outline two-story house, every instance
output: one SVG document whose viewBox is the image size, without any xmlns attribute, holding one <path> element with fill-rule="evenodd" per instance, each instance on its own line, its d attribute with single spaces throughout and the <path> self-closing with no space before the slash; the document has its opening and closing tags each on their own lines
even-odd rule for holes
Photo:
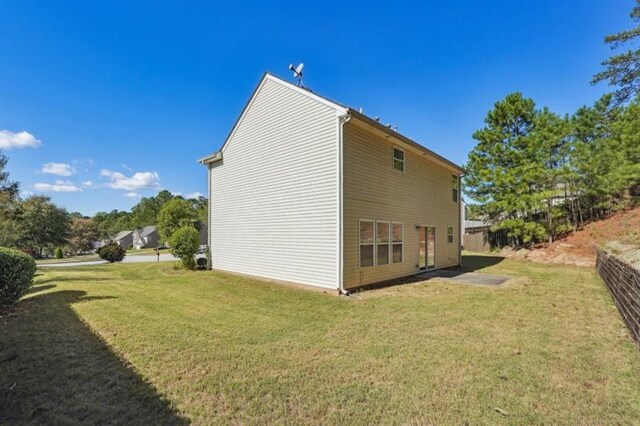
<svg viewBox="0 0 640 426">
<path fill-rule="evenodd" d="M 357 287 L 412 275 L 425 270 L 460 265 L 460 176 L 465 172 L 462 168 L 386 126 L 359 112 L 266 73 L 253 93 L 220 150 L 199 161 L 208 167 L 209 191 L 209 246 L 213 269 L 228 271 L 339 290 L 344 293 Z"/>
</svg>

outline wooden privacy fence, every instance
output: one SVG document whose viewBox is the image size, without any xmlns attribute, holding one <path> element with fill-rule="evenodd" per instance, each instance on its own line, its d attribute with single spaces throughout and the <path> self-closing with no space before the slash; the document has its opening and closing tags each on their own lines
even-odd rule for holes
<svg viewBox="0 0 640 426">
<path fill-rule="evenodd" d="M 487 228 L 482 229 L 477 229 L 472 232 L 466 232 L 463 236 L 463 246 L 465 250 L 473 252 L 488 252 L 494 249 L 500 249 L 512 243 L 512 239 L 508 235 L 506 230 L 491 231 Z"/>
<path fill-rule="evenodd" d="M 464 234 L 463 239 L 463 245 L 465 250 L 473 252 L 487 252 L 491 250 L 491 246 L 489 242 L 487 232 L 477 232 L 479 233 L 468 234 Z"/>
<path fill-rule="evenodd" d="M 602 249 L 598 249 L 596 261 L 596 269 L 608 288 L 619 311 L 631 333 L 633 338 L 640 349 L 640 271 L 629 264 Z"/>
</svg>

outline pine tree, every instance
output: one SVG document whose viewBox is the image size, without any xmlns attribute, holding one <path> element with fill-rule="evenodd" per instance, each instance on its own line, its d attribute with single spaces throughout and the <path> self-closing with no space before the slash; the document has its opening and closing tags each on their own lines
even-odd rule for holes
<svg viewBox="0 0 640 426">
<path fill-rule="evenodd" d="M 540 161 L 537 147 L 533 145 L 531 135 L 538 114 L 533 99 L 524 98 L 521 93 L 514 93 L 507 96 L 503 101 L 497 102 L 485 119 L 485 127 L 475 132 L 472 137 L 479 142 L 470 154 L 465 181 L 468 196 L 481 203 L 483 212 L 496 224 L 494 229 L 506 229 L 516 245 L 533 242 L 545 238 L 546 228 L 532 217 L 542 209 L 542 199 L 539 189 L 541 176 L 544 168 Z"/>
<path fill-rule="evenodd" d="M 640 49 L 630 49 L 625 52 L 620 54 L 614 55 L 601 64 L 605 66 L 605 70 L 596 74 L 592 80 L 592 84 L 596 84 L 602 81 L 607 81 L 610 85 L 618 88 L 615 92 L 615 99 L 619 105 L 632 99 L 640 93 Z M 635 41 L 640 35 L 640 25 L 633 29 L 606 36 L 605 43 L 610 45 L 613 50 L 626 43 Z M 636 5 L 631 11 L 630 16 L 634 22 L 640 22 L 640 0 L 636 0 Z"/>
</svg>

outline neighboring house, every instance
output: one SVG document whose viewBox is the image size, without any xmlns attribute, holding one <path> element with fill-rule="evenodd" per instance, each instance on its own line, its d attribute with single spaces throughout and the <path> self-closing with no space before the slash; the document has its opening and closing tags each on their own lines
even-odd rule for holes
<svg viewBox="0 0 640 426">
<path fill-rule="evenodd" d="M 109 240 L 99 240 L 97 241 L 93 241 L 92 243 L 94 250 L 96 250 L 108 244 Z"/>
<path fill-rule="evenodd" d="M 121 248 L 127 249 L 133 245 L 133 232 L 131 231 L 121 231 L 111 239 L 114 243 L 118 244 Z"/>
<path fill-rule="evenodd" d="M 361 286 L 412 275 L 424 270 L 460 265 L 460 211 L 459 177 L 465 172 L 462 168 L 362 113 L 334 102 L 266 73 L 255 90 L 220 150 L 200 161 L 209 167 L 209 245 L 213 269 L 223 270 L 344 291 Z"/>
<path fill-rule="evenodd" d="M 132 236 L 132 241 L 133 247 L 137 250 L 143 248 L 154 248 L 158 246 L 159 238 L 156 226 L 147 226 L 143 228 L 138 230 L 134 230 Z"/>
</svg>

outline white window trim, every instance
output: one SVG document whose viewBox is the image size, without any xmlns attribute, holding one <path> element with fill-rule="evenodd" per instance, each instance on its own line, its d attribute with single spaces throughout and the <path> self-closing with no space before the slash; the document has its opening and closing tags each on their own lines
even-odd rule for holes
<svg viewBox="0 0 640 426">
<path fill-rule="evenodd" d="M 404 250 L 405 245 L 404 244 L 404 222 L 391 222 L 390 248 L 391 251 L 390 256 L 390 265 L 395 264 L 400 264 L 404 263 L 405 259 Z M 402 254 L 402 260 L 399 262 L 395 262 L 393 259 L 393 244 L 401 244 L 402 248 L 401 252 Z M 402 227 L 401 242 L 394 242 L 393 237 L 393 225 L 401 225 Z"/>
<path fill-rule="evenodd" d="M 447 243 L 450 244 L 454 243 L 455 239 L 455 231 L 454 226 L 450 225 L 447 225 Z M 451 233 L 449 233 L 449 229 L 451 229 Z M 449 237 L 451 237 L 451 241 L 449 241 Z"/>
<path fill-rule="evenodd" d="M 392 264 L 392 222 L 387 220 L 376 220 L 375 225 L 375 242 L 374 257 L 375 255 L 374 262 L 374 266 L 388 266 Z M 387 244 L 388 248 L 387 247 L 388 253 L 388 263 L 381 265 L 378 264 L 378 246 L 381 244 Z M 388 226 L 388 234 L 386 243 L 378 243 L 378 223 L 386 223 Z"/>
<path fill-rule="evenodd" d="M 372 219 L 359 219 L 358 226 L 357 234 L 358 242 L 358 257 L 359 269 L 363 269 L 372 268 L 376 266 L 376 221 Z M 361 223 L 363 222 L 369 222 L 373 224 L 373 243 L 362 243 L 360 237 Z M 373 245 L 373 264 L 370 266 L 362 266 L 361 262 L 362 258 L 361 253 L 361 247 L 364 246 Z"/>
<path fill-rule="evenodd" d="M 392 169 L 396 172 L 400 173 L 405 174 L 406 170 L 406 151 L 403 149 L 397 146 L 393 145 L 392 148 Z M 403 165 L 403 170 L 401 171 L 396 169 L 395 166 L 395 161 L 396 159 L 395 154 L 395 150 L 400 150 L 403 154 L 403 159 L 401 160 Z"/>
</svg>

